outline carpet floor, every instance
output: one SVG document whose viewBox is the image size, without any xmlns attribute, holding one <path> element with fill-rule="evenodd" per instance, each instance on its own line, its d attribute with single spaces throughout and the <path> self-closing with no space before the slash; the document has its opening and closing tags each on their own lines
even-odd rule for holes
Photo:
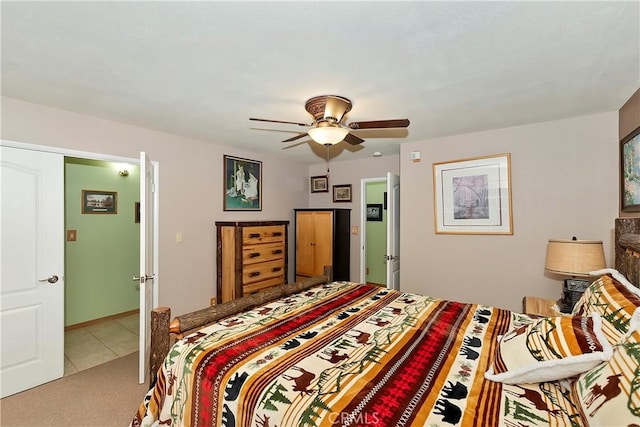
<svg viewBox="0 0 640 427">
<path fill-rule="evenodd" d="M 146 384 L 138 384 L 138 351 L 131 354 L 104 364 L 45 384 L 0 400 L 0 423 L 1 427 L 16 426 L 42 427 L 46 426 L 87 427 L 91 426 L 108 427 L 115 426 L 124 427 L 129 425 L 147 391 Z"/>
</svg>

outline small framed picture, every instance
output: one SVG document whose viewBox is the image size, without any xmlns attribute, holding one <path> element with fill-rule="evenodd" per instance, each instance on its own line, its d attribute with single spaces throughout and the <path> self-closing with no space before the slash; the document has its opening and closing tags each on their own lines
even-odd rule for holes
<svg viewBox="0 0 640 427">
<path fill-rule="evenodd" d="M 82 214 L 117 214 L 117 192 L 93 190 L 82 190 Z"/>
<path fill-rule="evenodd" d="M 351 193 L 351 184 L 344 185 L 333 185 L 333 202 L 351 202 L 352 198 Z"/>
<path fill-rule="evenodd" d="M 383 217 L 382 219 L 383 204 L 367 204 L 367 206 L 366 217 L 367 221 L 382 221 Z"/>
<path fill-rule="evenodd" d="M 325 176 L 312 176 L 310 180 L 310 183 L 311 193 L 324 192 L 328 192 L 328 178 L 325 174 Z"/>
</svg>

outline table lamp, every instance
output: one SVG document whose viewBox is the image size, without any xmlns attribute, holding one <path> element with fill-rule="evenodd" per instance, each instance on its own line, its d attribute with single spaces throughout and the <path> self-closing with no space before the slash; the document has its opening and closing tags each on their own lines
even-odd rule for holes
<svg viewBox="0 0 640 427">
<path fill-rule="evenodd" d="M 572 277 L 564 280 L 563 291 L 563 297 L 560 304 L 560 310 L 564 313 L 570 313 L 580 296 L 589 285 L 591 281 L 577 278 L 581 277 L 589 277 L 589 272 L 599 270 L 606 267 L 602 241 L 584 240 L 578 240 L 574 237 L 570 240 L 564 240 L 550 239 L 547 246 L 545 266 L 546 271 L 556 274 Z"/>
</svg>

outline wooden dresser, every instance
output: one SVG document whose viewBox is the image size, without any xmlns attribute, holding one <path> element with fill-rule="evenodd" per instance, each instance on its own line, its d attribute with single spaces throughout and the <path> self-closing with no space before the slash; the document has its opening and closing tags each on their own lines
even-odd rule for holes
<svg viewBox="0 0 640 427">
<path fill-rule="evenodd" d="M 216 295 L 217 303 L 225 302 L 274 286 L 286 284 L 288 275 L 288 227 L 289 221 L 255 221 L 251 222 L 216 222 L 217 248 L 216 262 L 217 268 L 217 276 Z"/>
</svg>

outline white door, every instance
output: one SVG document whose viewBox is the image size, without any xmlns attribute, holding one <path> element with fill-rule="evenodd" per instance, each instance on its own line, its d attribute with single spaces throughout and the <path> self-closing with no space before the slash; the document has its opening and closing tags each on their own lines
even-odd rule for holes
<svg viewBox="0 0 640 427">
<path fill-rule="evenodd" d="M 139 383 L 143 384 L 149 369 L 150 345 L 150 313 L 154 306 L 154 282 L 156 273 L 154 236 L 156 203 L 155 180 L 155 171 L 151 160 L 147 157 L 145 152 L 140 152 L 140 159 L 140 273 L 138 278 L 140 285 L 139 353 Z"/>
<path fill-rule="evenodd" d="M 1 215 L 0 240 L 1 244 L 0 307 L 1 336 L 0 393 L 2 398 L 64 376 L 64 157 L 59 154 L 1 146 Z"/>
<path fill-rule="evenodd" d="M 386 256 L 387 260 L 387 288 L 399 290 L 400 270 L 400 247 L 399 243 L 400 229 L 400 177 L 391 173 L 387 173 L 387 252 Z"/>
</svg>

